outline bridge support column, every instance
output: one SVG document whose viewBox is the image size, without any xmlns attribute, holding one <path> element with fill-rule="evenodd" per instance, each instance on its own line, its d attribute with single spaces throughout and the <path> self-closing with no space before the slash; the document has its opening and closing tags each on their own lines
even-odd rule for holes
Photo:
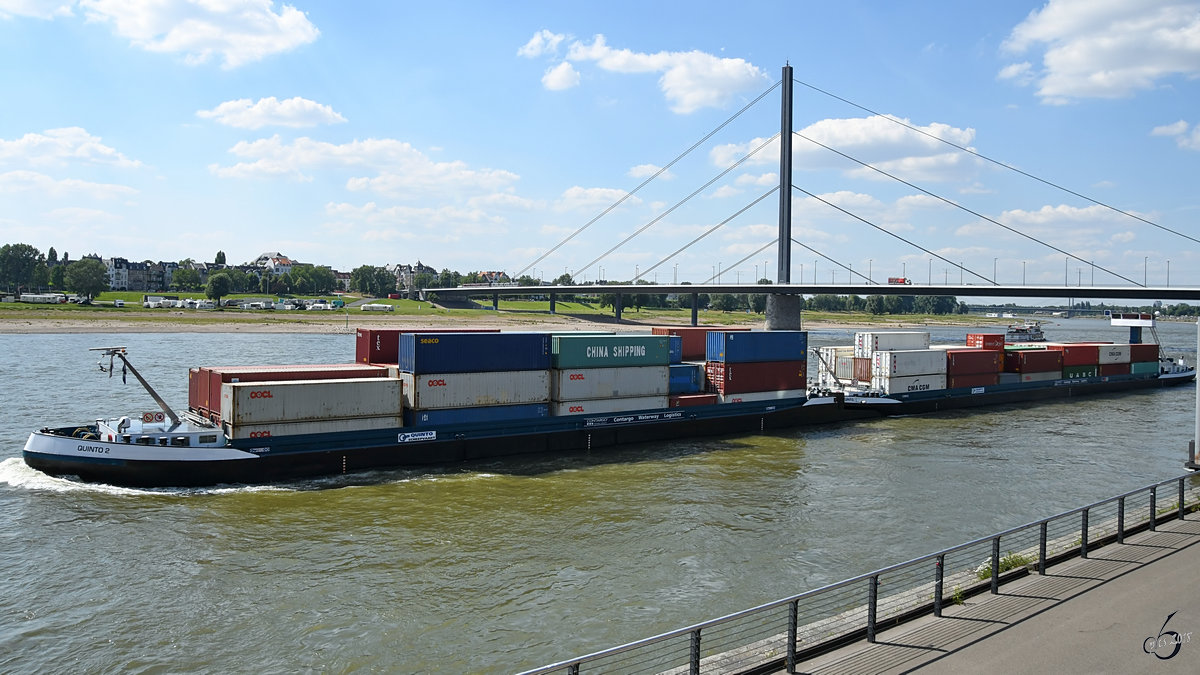
<svg viewBox="0 0 1200 675">
<path fill-rule="evenodd" d="M 614 306 L 615 314 L 615 319 L 620 323 L 622 316 L 622 297 L 620 293 L 617 293 L 615 296 Z"/>
<path fill-rule="evenodd" d="M 691 326 L 698 326 L 698 293 L 691 293 Z"/>
<path fill-rule="evenodd" d="M 492 309 L 498 311 L 499 294 L 492 294 Z"/>
<path fill-rule="evenodd" d="M 549 295 L 549 313 L 553 315 L 556 310 L 556 294 L 552 292 Z"/>
<path fill-rule="evenodd" d="M 803 297 L 798 295 L 788 295 L 772 294 L 767 296 L 766 315 L 766 329 L 771 330 L 799 330 L 803 329 L 802 317 Z"/>
</svg>

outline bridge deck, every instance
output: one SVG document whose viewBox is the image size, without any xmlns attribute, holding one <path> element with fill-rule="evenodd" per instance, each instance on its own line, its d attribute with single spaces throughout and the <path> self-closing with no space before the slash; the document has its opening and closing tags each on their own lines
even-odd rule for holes
<svg viewBox="0 0 1200 675">
<path fill-rule="evenodd" d="M 1119 673 L 1142 672 L 1194 672 L 1200 653 L 1200 539 L 1200 518 L 1173 522 L 1091 552 L 1088 559 L 1074 559 L 1050 568 L 1044 577 L 1036 573 L 1002 586 L 998 595 L 976 596 L 945 610 L 943 618 L 930 617 L 877 633 L 877 643 L 860 642 L 797 665 L 799 673 L 901 673 L 917 670 L 924 673 L 1055 672 Z M 1157 638 L 1168 630 L 1154 654 L 1145 650 L 1149 638 Z M 1167 659 L 1174 648 L 1175 633 L 1182 643 L 1177 654 Z"/>
</svg>

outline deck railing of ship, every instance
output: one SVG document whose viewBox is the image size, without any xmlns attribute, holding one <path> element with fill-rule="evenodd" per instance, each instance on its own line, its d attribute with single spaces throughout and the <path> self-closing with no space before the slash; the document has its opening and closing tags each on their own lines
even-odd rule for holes
<svg viewBox="0 0 1200 675">
<path fill-rule="evenodd" d="M 1045 574 L 1047 566 L 1072 558 L 1088 556 L 1088 552 L 1109 543 L 1123 543 L 1125 537 L 1200 510 L 1200 475 L 1188 473 L 1072 510 L 809 591 L 715 619 L 609 649 L 525 671 L 519 675 L 602 672 L 687 674 L 764 672 L 784 669 L 793 673 L 795 663 L 859 640 L 875 641 L 876 629 L 931 615 L 941 616 L 944 607 L 978 594 L 999 594 L 999 583 L 1029 574 Z"/>
</svg>

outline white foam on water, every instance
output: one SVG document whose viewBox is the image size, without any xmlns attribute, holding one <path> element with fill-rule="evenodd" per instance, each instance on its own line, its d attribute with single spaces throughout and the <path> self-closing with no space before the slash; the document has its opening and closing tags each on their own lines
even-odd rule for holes
<svg viewBox="0 0 1200 675">
<path fill-rule="evenodd" d="M 277 491 L 281 492 L 296 491 L 294 487 L 274 485 L 255 485 L 220 486 L 205 488 L 129 488 L 100 483 L 87 483 L 67 478 L 53 477 L 30 467 L 20 458 L 8 458 L 0 462 L 0 482 L 16 488 L 57 492 L 84 492 L 103 494 L 132 496 L 141 495 L 211 495 Z"/>
</svg>

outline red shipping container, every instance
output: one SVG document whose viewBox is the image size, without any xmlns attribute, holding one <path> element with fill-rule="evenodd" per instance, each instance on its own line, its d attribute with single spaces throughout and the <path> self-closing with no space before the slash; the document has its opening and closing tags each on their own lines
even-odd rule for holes
<svg viewBox="0 0 1200 675">
<path fill-rule="evenodd" d="M 966 337 L 966 346 L 991 350 L 1003 350 L 1005 342 L 1005 334 L 1001 333 L 969 333 Z"/>
<path fill-rule="evenodd" d="M 679 394 L 669 396 L 669 407 L 673 408 L 706 405 L 714 405 L 718 403 L 718 394 L 710 393 L 705 394 Z"/>
<path fill-rule="evenodd" d="M 1063 366 L 1083 366 L 1094 365 L 1098 364 L 1099 348 L 1096 344 L 1049 344 L 1045 347 L 1049 350 L 1060 351 L 1063 355 Z"/>
<path fill-rule="evenodd" d="M 358 378 L 387 377 L 387 368 L 371 365 L 353 363 L 348 364 L 284 365 L 261 366 L 206 367 L 192 368 L 189 372 L 189 407 L 204 416 L 215 421 L 220 419 L 221 393 L 221 384 L 231 382 L 256 382 Z"/>
<path fill-rule="evenodd" d="M 712 331 L 730 332 L 737 331 L 750 331 L 750 328 L 718 326 L 670 326 L 666 327 L 652 327 L 652 335 L 667 335 L 680 336 L 682 345 L 682 361 L 700 361 L 706 359 L 707 332 Z"/>
<path fill-rule="evenodd" d="M 707 387 L 708 391 L 723 394 L 731 394 L 767 391 L 805 389 L 806 384 L 807 361 L 803 360 L 789 361 L 730 363 L 710 361 L 706 363 Z"/>
<path fill-rule="evenodd" d="M 980 387 L 993 386 L 999 383 L 1000 372 L 991 373 L 956 375 L 948 376 L 947 384 L 947 388 L 951 389 L 955 388 Z"/>
<path fill-rule="evenodd" d="M 499 332 L 499 329 L 485 329 L 457 328 L 437 329 L 433 328 L 409 329 L 379 329 L 361 328 L 356 330 L 355 361 L 359 363 L 396 365 L 398 360 L 399 335 L 407 333 L 431 332 L 452 333 Z"/>
<path fill-rule="evenodd" d="M 1131 373 L 1131 364 L 1127 363 L 1120 363 L 1118 364 L 1103 364 L 1099 365 L 1099 376 L 1127 375 Z"/>
<path fill-rule="evenodd" d="M 953 349 L 946 352 L 948 376 L 998 373 L 1002 370 L 1004 361 L 1002 356 L 1003 352 L 992 349 Z"/>
<path fill-rule="evenodd" d="M 1056 350 L 1034 349 L 1024 350 L 1006 350 L 1005 357 L 1004 372 L 1029 373 L 1061 371 L 1062 367 L 1062 352 Z"/>
<path fill-rule="evenodd" d="M 872 358 L 868 357 L 853 357 L 853 376 L 856 381 L 863 382 L 870 382 L 872 378 Z"/>
<path fill-rule="evenodd" d="M 1159 345 L 1142 343 L 1130 345 L 1131 362 L 1151 362 L 1158 361 L 1159 357 Z"/>
</svg>

